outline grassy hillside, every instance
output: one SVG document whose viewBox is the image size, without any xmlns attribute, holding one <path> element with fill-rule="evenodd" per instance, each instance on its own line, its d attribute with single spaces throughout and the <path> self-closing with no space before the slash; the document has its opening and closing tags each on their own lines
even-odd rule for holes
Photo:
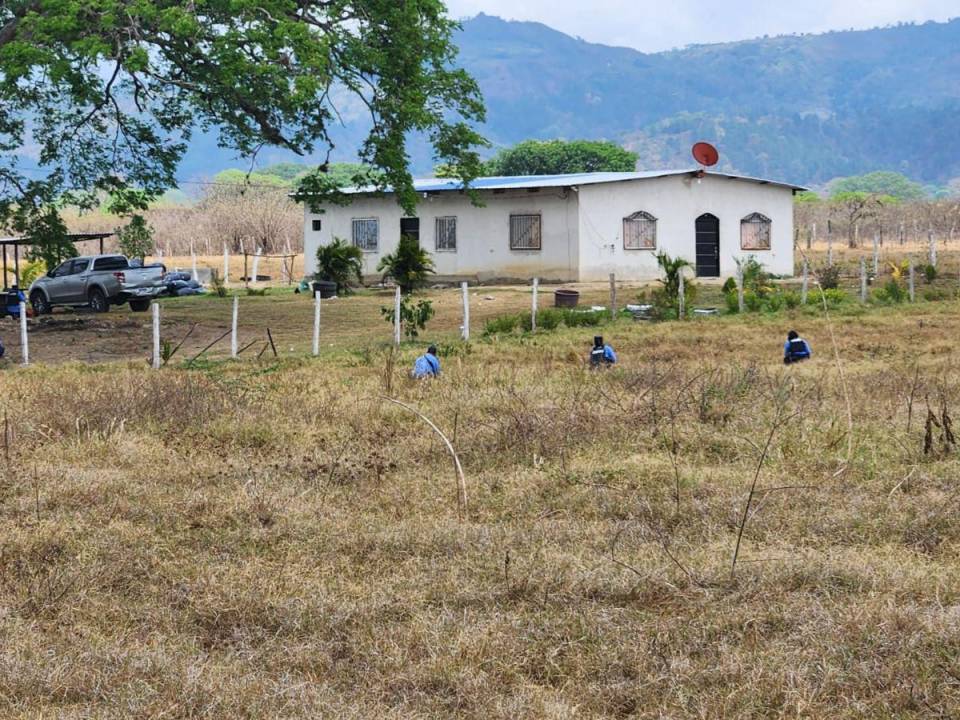
<svg viewBox="0 0 960 720">
<path fill-rule="evenodd" d="M 418 348 L 406 348 L 395 362 L 380 345 L 358 341 L 314 361 L 294 358 L 147 371 L 142 362 L 44 367 L 0 372 L 7 431 L 0 499 L 0 712 L 3 717 L 474 717 L 951 717 L 960 713 L 957 451 L 948 430 L 959 404 L 956 301 L 863 311 L 853 306 L 829 319 L 812 309 L 775 317 L 728 317 L 659 325 L 621 323 L 603 330 L 621 354 L 617 369 L 592 374 L 582 364 L 591 329 L 445 347 L 443 378 L 417 384 L 404 376 Z M 460 519 L 452 460 L 440 440 L 414 414 L 379 399 L 388 394 L 426 414 L 449 436 L 464 466 L 468 505 Z M 778 360 L 786 325 L 796 324 L 814 346 L 814 361 L 785 369 Z"/>
</svg>

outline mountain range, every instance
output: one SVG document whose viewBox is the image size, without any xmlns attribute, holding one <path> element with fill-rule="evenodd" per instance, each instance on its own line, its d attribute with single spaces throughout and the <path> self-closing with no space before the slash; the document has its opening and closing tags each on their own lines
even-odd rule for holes
<svg viewBox="0 0 960 720">
<path fill-rule="evenodd" d="M 738 42 L 695 46 L 655 54 L 585 42 L 538 23 L 509 21 L 481 14 L 464 22 L 456 38 L 462 66 L 478 80 L 487 106 L 487 122 L 482 129 L 496 149 L 528 138 L 610 139 L 638 152 L 640 170 L 691 165 L 690 146 L 697 140 L 709 140 L 720 148 L 720 170 L 781 179 L 815 187 L 833 178 L 881 169 L 895 170 L 924 183 L 943 184 L 960 173 L 960 20 L 825 34 L 770 37 Z M 181 177 L 209 177 L 222 168 L 240 165 L 208 135 L 196 138 L 181 169 Z M 366 127 L 358 117 L 339 130 L 339 160 L 349 160 Z M 425 142 L 415 139 L 410 146 L 414 173 L 429 174 L 432 162 Z M 259 159 L 263 164 L 292 159 L 289 154 L 268 151 Z"/>
</svg>

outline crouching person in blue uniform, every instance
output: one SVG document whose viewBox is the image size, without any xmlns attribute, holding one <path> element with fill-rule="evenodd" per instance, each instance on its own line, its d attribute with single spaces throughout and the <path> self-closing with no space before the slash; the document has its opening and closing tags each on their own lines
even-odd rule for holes
<svg viewBox="0 0 960 720">
<path fill-rule="evenodd" d="M 437 354 L 437 350 L 435 346 L 431 345 L 427 350 L 425 354 L 417 358 L 414 364 L 412 375 L 415 379 L 419 379 L 439 376 L 440 372 L 440 363 Z"/>
<path fill-rule="evenodd" d="M 594 345 L 590 354 L 590 364 L 592 368 L 605 367 L 609 367 L 617 362 L 617 357 L 615 352 L 609 344 L 605 344 L 602 336 L 594 336 Z"/>
<path fill-rule="evenodd" d="M 791 330 L 788 334 L 787 340 L 784 345 L 784 364 L 791 364 L 812 358 L 812 352 L 808 343 L 804 339 L 800 338 L 798 334 L 795 330 Z"/>
</svg>

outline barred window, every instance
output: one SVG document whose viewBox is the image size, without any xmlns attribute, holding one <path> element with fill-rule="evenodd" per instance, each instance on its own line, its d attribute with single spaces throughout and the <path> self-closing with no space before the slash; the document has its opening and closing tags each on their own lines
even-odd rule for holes
<svg viewBox="0 0 960 720">
<path fill-rule="evenodd" d="M 771 250 L 771 220 L 765 216 L 759 213 L 754 213 L 742 219 L 741 224 L 741 250 Z"/>
<path fill-rule="evenodd" d="M 457 217 L 438 217 L 436 220 L 436 230 L 435 234 L 436 244 L 436 251 L 441 252 L 441 251 L 456 252 L 457 248 Z"/>
<path fill-rule="evenodd" d="M 541 250 L 541 215 L 510 215 L 510 250 Z"/>
<path fill-rule="evenodd" d="M 353 244 L 361 249 L 365 252 L 377 252 L 379 241 L 379 220 L 376 218 L 361 218 L 352 220 L 352 236 Z"/>
<path fill-rule="evenodd" d="M 657 219 L 647 212 L 639 211 L 623 219 L 623 242 L 625 250 L 656 250 L 656 237 Z"/>
</svg>

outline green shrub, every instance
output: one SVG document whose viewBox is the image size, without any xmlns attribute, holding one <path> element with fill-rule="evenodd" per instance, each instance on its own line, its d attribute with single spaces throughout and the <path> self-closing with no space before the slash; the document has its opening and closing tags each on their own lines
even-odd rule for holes
<svg viewBox="0 0 960 720">
<path fill-rule="evenodd" d="M 783 293 L 783 297 L 784 303 L 788 309 L 795 309 L 801 305 L 802 298 L 800 293 L 793 291 L 788 291 Z"/>
<path fill-rule="evenodd" d="M 840 270 L 839 266 L 833 265 L 827 265 L 815 270 L 815 276 L 819 283 L 820 287 L 824 290 L 833 290 L 839 288 L 840 274 Z"/>
<path fill-rule="evenodd" d="M 253 297 L 262 297 L 267 295 L 269 288 L 266 287 L 262 288 L 255 288 L 247 287 L 246 290 L 246 295 Z"/>
<path fill-rule="evenodd" d="M 400 310 L 400 318 L 404 333 L 410 341 L 418 337 L 419 331 L 424 330 L 427 322 L 434 316 L 435 312 L 430 300 L 422 299 L 414 305 L 412 299 L 408 296 L 402 296 Z M 381 314 L 388 323 L 393 324 L 395 319 L 395 309 L 392 305 L 388 307 L 381 307 Z"/>
<path fill-rule="evenodd" d="M 895 279 L 890 279 L 885 283 L 884 287 L 876 291 L 875 298 L 880 302 L 898 304 L 902 303 L 906 298 L 907 293 L 899 283 Z"/>
<path fill-rule="evenodd" d="M 213 269 L 211 272 L 211 289 L 216 296 L 222 298 L 228 296 L 228 290 L 222 278 L 217 270 Z"/>
<path fill-rule="evenodd" d="M 765 310 L 774 313 L 781 311 L 785 304 L 784 294 L 780 292 L 774 292 L 767 295 L 764 299 Z"/>
<path fill-rule="evenodd" d="M 47 271 L 46 263 L 42 259 L 28 262 L 21 267 L 20 276 L 20 288 L 25 291 L 39 277 L 43 276 Z"/>
<path fill-rule="evenodd" d="M 936 266 L 931 264 L 925 264 L 922 269 L 927 283 L 929 284 L 935 281 L 938 276 L 938 271 Z"/>
<path fill-rule="evenodd" d="M 724 297 L 728 313 L 734 314 L 739 313 L 739 299 L 737 291 L 725 293 Z"/>
<path fill-rule="evenodd" d="M 823 291 L 823 296 L 829 306 L 836 306 L 842 304 L 847 301 L 849 296 L 845 291 L 835 288 L 823 289 Z"/>
<path fill-rule="evenodd" d="M 540 310 L 537 315 L 537 328 L 549 331 L 555 329 L 560 325 L 563 320 L 563 315 L 561 311 L 556 309 L 548 308 L 549 309 Z"/>
<path fill-rule="evenodd" d="M 362 282 L 362 271 L 363 251 L 358 247 L 336 237 L 332 243 L 318 247 L 316 254 L 316 272 L 314 278 L 319 281 L 335 282 L 337 286 L 337 295 L 349 294 L 352 282 L 358 285 Z"/>
<path fill-rule="evenodd" d="M 505 334 L 509 334 L 513 332 L 521 319 L 518 315 L 504 315 L 487 321 L 484 327 L 483 335 L 487 336 Z"/>
<path fill-rule="evenodd" d="M 736 279 L 731 277 L 726 280 L 723 285 L 721 289 L 724 294 L 736 293 L 737 289 L 737 284 Z"/>
<path fill-rule="evenodd" d="M 941 288 L 929 288 L 924 291 L 923 296 L 925 300 L 933 302 L 951 299 L 951 293 Z"/>
<path fill-rule="evenodd" d="M 763 306 L 763 298 L 752 289 L 747 288 L 744 292 L 744 304 L 746 309 L 751 312 L 759 312 Z"/>
<path fill-rule="evenodd" d="M 568 309 L 563 311 L 563 320 L 565 325 L 570 328 L 581 327 L 597 326 L 603 321 L 609 318 L 609 312 L 605 310 L 601 311 L 579 311 Z"/>
<path fill-rule="evenodd" d="M 692 267 L 690 262 L 682 258 L 672 258 L 664 252 L 659 252 L 656 257 L 664 277 L 660 279 L 662 288 L 652 292 L 652 302 L 656 310 L 656 316 L 661 319 L 677 318 L 679 311 L 679 290 L 680 276 L 686 267 Z M 685 314 L 692 314 L 693 305 L 697 292 L 697 288 L 693 281 L 684 279 Z"/>
</svg>

